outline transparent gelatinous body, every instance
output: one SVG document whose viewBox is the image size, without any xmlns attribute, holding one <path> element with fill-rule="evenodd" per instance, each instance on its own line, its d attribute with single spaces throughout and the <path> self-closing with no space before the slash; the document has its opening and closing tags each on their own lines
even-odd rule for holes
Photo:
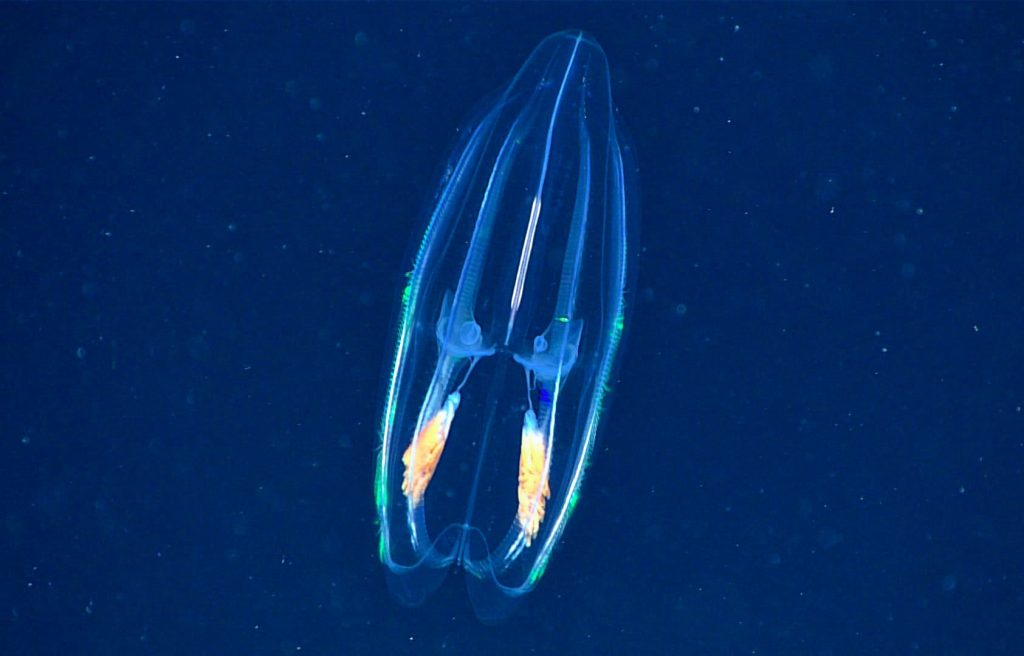
<svg viewBox="0 0 1024 656">
<path fill-rule="evenodd" d="M 537 47 L 512 81 L 467 125 L 443 175 L 403 298 L 382 424 L 376 490 L 380 527 L 380 556 L 387 569 L 390 588 L 403 603 L 417 605 L 440 584 L 451 564 L 462 565 L 477 616 L 492 621 L 509 613 L 516 599 L 536 586 L 575 505 L 596 432 L 623 325 L 631 227 L 636 220 L 634 167 L 613 108 L 607 61 L 599 45 L 585 33 L 570 31 L 549 36 Z"/>
</svg>

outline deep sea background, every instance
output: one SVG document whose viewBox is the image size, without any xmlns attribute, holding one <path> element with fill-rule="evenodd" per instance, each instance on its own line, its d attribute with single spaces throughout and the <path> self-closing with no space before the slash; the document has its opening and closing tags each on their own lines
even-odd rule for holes
<svg viewBox="0 0 1024 656">
<path fill-rule="evenodd" d="M 1024 654 L 1024 250 L 1024 6 L 1008 4 L 196 5 L 0 5 L 0 654 L 809 654 Z M 378 422 L 394 312 L 422 211 L 458 127 L 481 99 L 506 82 L 544 35 L 570 27 L 585 28 L 602 43 L 612 64 L 613 92 L 639 157 L 643 214 L 633 310 L 612 402 L 579 507 L 543 581 L 512 619 L 494 628 L 477 623 L 457 573 L 419 610 L 402 609 L 388 595 L 377 556 L 372 484 Z"/>
</svg>

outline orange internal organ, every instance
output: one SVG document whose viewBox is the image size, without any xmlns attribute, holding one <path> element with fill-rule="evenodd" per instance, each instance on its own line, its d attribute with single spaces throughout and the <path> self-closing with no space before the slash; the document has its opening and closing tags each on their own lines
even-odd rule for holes
<svg viewBox="0 0 1024 656">
<path fill-rule="evenodd" d="M 404 467 L 402 490 L 413 506 L 419 505 L 436 470 L 445 445 L 454 414 L 459 402 L 459 396 L 456 391 L 448 397 L 444 404 L 425 425 L 403 454 L 402 460 Z"/>
<path fill-rule="evenodd" d="M 531 411 L 527 416 L 522 433 L 518 483 L 518 522 L 523 532 L 525 544 L 529 547 L 539 531 L 540 525 L 544 517 L 547 499 L 551 496 L 546 464 L 547 458 L 547 445 L 544 437 L 537 427 Z"/>
</svg>

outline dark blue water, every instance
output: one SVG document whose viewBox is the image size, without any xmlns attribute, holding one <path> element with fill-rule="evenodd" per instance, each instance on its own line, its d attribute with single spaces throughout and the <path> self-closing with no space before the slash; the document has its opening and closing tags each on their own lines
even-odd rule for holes
<svg viewBox="0 0 1024 656">
<path fill-rule="evenodd" d="M 15 654 L 1018 654 L 1024 649 L 1024 348 L 1021 155 L 1024 151 L 1024 9 L 1011 5 L 185 6 L 6 5 L 0 9 L 0 513 L 0 652 Z M 372 482 L 381 394 L 393 317 L 420 212 L 459 125 L 480 99 L 505 82 L 544 35 L 568 27 L 584 27 L 602 42 L 612 63 L 614 93 L 639 155 L 643 210 L 638 285 L 614 397 L 579 507 L 542 583 L 510 622 L 486 628 L 474 620 L 458 573 L 418 611 L 400 608 L 388 596 L 377 557 Z"/>
</svg>

